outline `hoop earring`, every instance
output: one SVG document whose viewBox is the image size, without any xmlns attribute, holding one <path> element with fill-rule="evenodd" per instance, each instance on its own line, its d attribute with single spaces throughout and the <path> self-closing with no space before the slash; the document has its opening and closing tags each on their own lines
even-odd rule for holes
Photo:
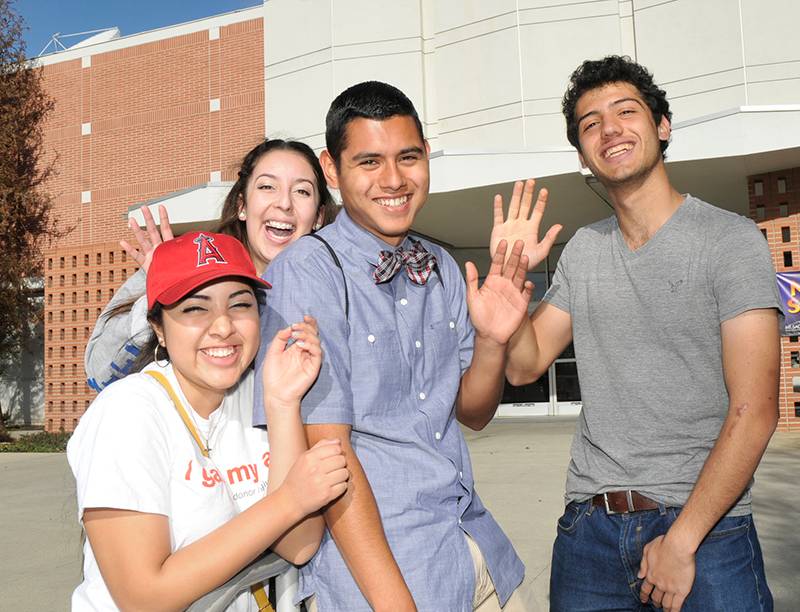
<svg viewBox="0 0 800 612">
<path fill-rule="evenodd" d="M 154 363 L 161 368 L 165 368 L 170 362 L 167 354 L 165 349 L 166 356 L 162 363 L 159 362 L 158 353 L 159 348 L 161 348 L 161 344 L 157 344 L 154 349 Z"/>
</svg>

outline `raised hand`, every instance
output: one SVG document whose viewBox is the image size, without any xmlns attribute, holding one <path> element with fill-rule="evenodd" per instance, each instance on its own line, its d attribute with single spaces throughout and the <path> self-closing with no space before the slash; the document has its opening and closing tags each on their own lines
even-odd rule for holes
<svg viewBox="0 0 800 612">
<path fill-rule="evenodd" d="M 346 466 L 346 458 L 342 449 L 340 440 L 336 439 L 331 440 L 323 439 L 299 456 L 288 472 L 284 481 L 278 489 L 288 495 L 294 507 L 299 507 L 304 515 L 314 512 L 340 496 L 346 491 L 350 474 Z"/>
<path fill-rule="evenodd" d="M 504 240 L 499 243 L 493 256 L 490 270 L 482 286 L 478 289 L 478 270 L 472 262 L 466 262 L 467 303 L 471 319 L 477 334 L 502 345 L 506 344 L 527 315 L 527 308 L 533 292 L 533 283 L 527 280 L 528 256 L 523 254 L 523 241 L 516 241 L 506 262 L 507 242 Z"/>
<path fill-rule="evenodd" d="M 547 203 L 548 191 L 544 188 L 540 189 L 536 202 L 531 213 L 531 203 L 533 199 L 535 180 L 529 179 L 523 184 L 520 180 L 515 183 L 509 206 L 508 217 L 504 220 L 503 209 L 503 197 L 499 194 L 495 195 L 493 206 L 494 221 L 490 241 L 490 253 L 493 257 L 501 241 L 505 240 L 510 245 L 519 240 L 524 242 L 523 254 L 528 257 L 528 270 L 532 270 L 547 256 L 562 228 L 560 224 L 552 225 L 540 242 L 538 237 L 541 222 Z"/>
<path fill-rule="evenodd" d="M 276 334 L 267 351 L 262 374 L 265 399 L 269 402 L 278 402 L 282 404 L 297 404 L 317 378 L 321 365 L 322 353 L 316 320 L 310 316 L 305 316 L 304 321 L 283 329 Z M 289 345 L 291 338 L 293 343 Z"/>
<path fill-rule="evenodd" d="M 147 272 L 155 249 L 161 243 L 174 238 L 169 221 L 167 210 L 163 205 L 158 205 L 160 228 L 156 224 L 149 208 L 145 206 L 141 208 L 145 223 L 145 230 L 142 230 L 134 219 L 130 218 L 128 224 L 134 235 L 139 245 L 138 249 L 134 247 L 127 240 L 120 240 L 119 244 L 141 269 Z"/>
</svg>

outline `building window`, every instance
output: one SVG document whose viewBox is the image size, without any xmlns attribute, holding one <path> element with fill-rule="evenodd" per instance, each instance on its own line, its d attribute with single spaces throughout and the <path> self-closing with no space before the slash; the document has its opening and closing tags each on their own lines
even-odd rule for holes
<svg viewBox="0 0 800 612">
<path fill-rule="evenodd" d="M 72 286 L 76 286 L 77 284 L 77 276 L 76 274 L 72 274 Z"/>
<path fill-rule="evenodd" d="M 790 356 L 791 368 L 800 368 L 800 352 L 796 351 L 791 351 Z"/>
<path fill-rule="evenodd" d="M 788 203 L 781 203 L 779 206 L 779 215 L 780 217 L 784 217 L 788 216 Z"/>
<path fill-rule="evenodd" d="M 113 264 L 114 262 L 114 253 L 113 251 L 108 253 L 108 260 L 109 264 Z"/>
<path fill-rule="evenodd" d="M 59 358 L 62 359 L 64 358 L 65 354 L 65 348 L 63 345 L 59 347 Z"/>
<path fill-rule="evenodd" d="M 59 392 L 62 397 L 65 393 L 65 391 L 66 387 L 64 382 L 61 382 L 59 386 Z M 63 409 L 63 400 L 62 402 L 62 411 Z"/>
<path fill-rule="evenodd" d="M 127 260 L 127 252 L 123 250 L 122 253 L 121 258 L 121 260 L 124 264 Z"/>
<path fill-rule="evenodd" d="M 64 311 L 60 311 L 59 314 L 59 322 L 61 322 L 63 323 L 65 318 L 65 314 Z"/>
<path fill-rule="evenodd" d="M 65 329 L 63 328 L 62 327 L 59 331 L 59 337 L 61 341 L 64 341 L 65 339 Z"/>
<path fill-rule="evenodd" d="M 77 256 L 75 255 L 73 255 L 71 259 L 72 263 L 72 268 L 78 267 L 77 266 Z"/>
<path fill-rule="evenodd" d="M 59 266 L 62 270 L 65 266 L 65 259 L 64 257 L 60 257 Z"/>
<path fill-rule="evenodd" d="M 60 412 L 65 412 L 65 401 L 63 400 L 61 400 L 59 405 L 60 409 Z"/>
<path fill-rule="evenodd" d="M 88 290 L 84 292 L 84 302 L 88 302 L 89 300 L 89 292 Z"/>
<path fill-rule="evenodd" d="M 787 243 L 791 241 L 791 231 L 790 227 L 782 227 L 781 230 L 782 242 Z"/>
<path fill-rule="evenodd" d="M 777 178 L 777 191 L 779 194 L 783 194 L 787 192 L 787 182 L 786 178 Z"/>
<path fill-rule="evenodd" d="M 72 349 L 72 356 L 73 358 L 77 358 L 77 346 L 73 346 Z"/>
<path fill-rule="evenodd" d="M 798 336 L 790 336 L 789 338 L 789 342 L 792 343 L 797 343 L 798 341 Z"/>
<path fill-rule="evenodd" d="M 76 322 L 77 320 L 77 312 L 76 310 L 72 310 L 71 318 L 72 322 Z"/>
<path fill-rule="evenodd" d="M 767 240 L 767 230 L 763 228 L 760 230 L 765 240 Z"/>
<path fill-rule="evenodd" d="M 65 303 L 65 295 L 66 294 L 62 293 L 59 296 L 59 301 L 60 305 L 64 305 Z"/>
<path fill-rule="evenodd" d="M 60 419 L 60 426 L 59 431 L 62 433 L 66 432 L 65 431 L 65 419 Z"/>
<path fill-rule="evenodd" d="M 97 271 L 96 274 L 96 283 L 99 284 L 102 282 L 102 275 L 101 271 Z"/>
<path fill-rule="evenodd" d="M 47 301 L 48 305 L 52 305 L 53 301 L 53 294 L 48 294 L 47 299 Z"/>
<path fill-rule="evenodd" d="M 89 273 L 87 272 L 85 273 L 84 274 L 84 283 L 86 286 L 89 282 Z"/>
<path fill-rule="evenodd" d="M 65 278 L 64 275 L 60 275 L 59 280 L 59 286 L 63 287 L 64 285 Z"/>
<path fill-rule="evenodd" d="M 108 272 L 108 276 L 109 282 L 114 282 L 114 272 L 115 271 L 111 270 Z"/>
<path fill-rule="evenodd" d="M 121 271 L 121 276 L 123 281 L 127 279 L 127 270 L 123 268 Z"/>
<path fill-rule="evenodd" d="M 89 311 L 88 309 L 84 309 L 83 314 L 83 319 L 84 321 L 88 321 L 89 319 Z"/>
<path fill-rule="evenodd" d="M 800 417 L 800 402 L 794 402 L 794 411 L 795 417 Z"/>
<path fill-rule="evenodd" d="M 759 197 L 764 195 L 763 194 L 763 181 L 758 180 L 754 182 L 754 195 Z"/>
<path fill-rule="evenodd" d="M 96 293 L 96 299 L 97 301 L 101 301 L 102 299 L 102 290 L 98 289 Z"/>
<path fill-rule="evenodd" d="M 47 266 L 49 270 L 51 270 L 53 266 L 53 259 L 51 258 L 48 259 L 48 264 Z"/>
<path fill-rule="evenodd" d="M 52 311 L 49 311 L 47 314 L 47 321 L 48 323 L 52 323 L 53 319 L 53 315 Z"/>
<path fill-rule="evenodd" d="M 77 302 L 77 292 L 72 292 L 71 299 L 72 299 L 72 303 L 74 306 Z"/>
<path fill-rule="evenodd" d="M 790 251 L 784 251 L 783 254 L 783 263 L 784 267 L 792 267 L 793 263 L 792 256 L 792 252 Z"/>
<path fill-rule="evenodd" d="M 84 257 L 84 266 L 89 266 L 89 254 L 85 254 Z"/>
<path fill-rule="evenodd" d="M 757 220 L 764 220 L 765 216 L 765 208 L 763 205 L 760 205 L 756 206 L 756 216 Z"/>
</svg>

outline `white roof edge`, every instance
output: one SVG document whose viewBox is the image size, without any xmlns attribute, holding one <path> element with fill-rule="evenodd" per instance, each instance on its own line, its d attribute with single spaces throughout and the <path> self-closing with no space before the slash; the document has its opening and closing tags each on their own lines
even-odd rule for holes
<svg viewBox="0 0 800 612">
<path fill-rule="evenodd" d="M 214 27 L 225 26 L 263 16 L 263 3 L 253 7 L 236 10 L 208 17 L 133 34 L 122 36 L 113 40 L 65 50 L 32 58 L 30 60 L 42 66 L 73 60 L 92 55 L 109 52 L 205 30 Z"/>
<path fill-rule="evenodd" d="M 775 105 L 752 105 L 735 107 L 674 123 L 671 128 L 675 130 L 711 121 L 737 114 L 749 113 L 782 112 L 796 112 L 800 111 L 800 104 L 777 104 Z"/>
</svg>

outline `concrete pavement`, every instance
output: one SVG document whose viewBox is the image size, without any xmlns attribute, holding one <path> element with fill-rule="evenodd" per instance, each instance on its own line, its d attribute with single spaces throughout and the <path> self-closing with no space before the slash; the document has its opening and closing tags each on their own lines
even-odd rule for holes
<svg viewBox="0 0 800 612">
<path fill-rule="evenodd" d="M 0 523 L 3 527 L 0 543 L 0 612 L 21 612 L 69 610 L 69 595 L 80 579 L 80 530 L 77 522 L 73 480 L 64 454 L 0 454 Z M 532 611 L 547 611 L 550 553 L 557 519 L 562 510 L 562 494 L 574 419 L 543 418 L 520 420 L 498 419 L 482 432 L 467 432 L 478 490 L 484 502 L 512 540 L 527 569 L 525 584 L 532 596 Z M 800 567 L 800 532 L 796 525 L 800 503 L 800 488 L 797 484 L 800 471 L 800 434 L 776 434 L 756 475 L 754 491 L 755 519 L 764 551 L 768 579 L 774 595 L 778 612 L 796 611 L 800 590 L 795 571 Z"/>
</svg>

